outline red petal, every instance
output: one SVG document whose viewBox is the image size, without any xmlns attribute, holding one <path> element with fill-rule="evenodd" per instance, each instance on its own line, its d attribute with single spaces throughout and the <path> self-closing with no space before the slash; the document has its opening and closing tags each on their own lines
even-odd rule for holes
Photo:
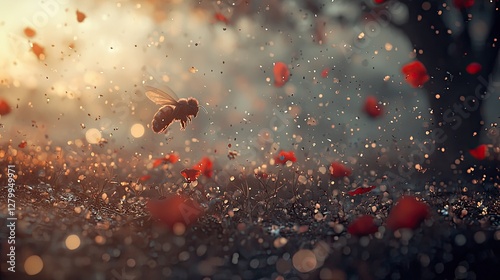
<svg viewBox="0 0 500 280">
<path fill-rule="evenodd" d="M 413 61 L 403 66 L 401 70 L 404 75 L 405 73 L 405 78 L 406 80 L 411 86 L 416 88 L 423 85 L 424 84 L 429 80 L 429 76 L 425 67 L 420 61 Z"/>
<path fill-rule="evenodd" d="M 173 164 L 174 163 L 178 162 L 180 158 L 177 154 L 173 153 L 171 154 L 170 154 L 166 156 L 166 160 L 167 160 L 171 163 Z"/>
<path fill-rule="evenodd" d="M 282 86 L 289 80 L 290 72 L 287 65 L 285 63 L 281 62 L 276 62 L 273 69 L 275 85 L 276 87 L 280 87 Z"/>
<path fill-rule="evenodd" d="M 0 99 L 0 116 L 3 116 L 9 114 L 11 112 L 11 108 L 9 104 L 8 104 L 6 100 L 2 99 Z"/>
<path fill-rule="evenodd" d="M 382 4 L 386 2 L 388 0 L 374 0 L 374 3 L 377 4 Z"/>
<path fill-rule="evenodd" d="M 196 221 L 203 213 L 203 211 L 198 203 L 185 196 L 179 195 L 171 195 L 164 199 L 160 200 L 151 200 L 147 202 L 147 208 L 154 219 L 157 219 L 169 228 L 173 228 L 175 224 L 179 223 L 188 226 L 196 222 Z"/>
<path fill-rule="evenodd" d="M 482 144 L 473 149 L 470 149 L 469 152 L 475 159 L 479 160 L 483 160 L 486 158 L 487 146 L 488 145 Z"/>
<path fill-rule="evenodd" d="M 400 199 L 392 209 L 387 219 L 387 227 L 394 231 L 401 228 L 408 228 L 413 229 L 417 227 L 423 220 L 429 216 L 429 209 L 426 203 L 418 201 L 415 197 L 411 196 L 407 196 Z"/>
<path fill-rule="evenodd" d="M 367 188 L 361 187 L 354 189 L 356 190 L 348 191 L 348 193 L 350 196 L 354 196 L 362 194 L 369 192 L 377 187 L 375 186 L 371 186 L 369 187 L 365 187 Z"/>
<path fill-rule="evenodd" d="M 365 101 L 364 110 L 367 114 L 373 118 L 379 117 L 383 113 L 382 106 L 378 104 L 378 102 L 376 98 L 372 96 L 368 96 Z"/>
<path fill-rule="evenodd" d="M 84 21 L 86 17 L 86 15 L 84 13 L 77 10 L 76 13 L 77 17 L 77 21 L 80 23 Z"/>
<path fill-rule="evenodd" d="M 193 165 L 193 169 L 201 171 L 202 174 L 207 177 L 210 178 L 213 176 L 213 162 L 207 157 L 203 157 L 194 167 Z"/>
<path fill-rule="evenodd" d="M 200 170 L 192 169 L 185 169 L 181 171 L 181 175 L 186 179 L 188 183 L 195 181 L 196 181 L 201 173 L 201 171 Z"/>
<path fill-rule="evenodd" d="M 27 27 L 23 30 L 25 35 L 30 38 L 34 37 L 36 35 L 36 31 L 33 29 L 29 27 Z"/>
<path fill-rule="evenodd" d="M 329 74 L 329 70 L 330 69 L 326 68 L 322 70 L 321 75 L 323 78 L 327 78 Z"/>
<path fill-rule="evenodd" d="M 286 164 L 288 161 L 295 162 L 297 161 L 296 157 L 293 151 L 282 151 L 284 150 L 280 151 L 278 155 L 274 158 L 275 164 L 279 164 L 286 165 Z"/>
<path fill-rule="evenodd" d="M 226 24 L 226 26 L 229 22 L 228 18 L 221 13 L 217 12 L 218 13 L 215 13 L 214 17 L 216 21 L 222 22 Z"/>
<path fill-rule="evenodd" d="M 469 74 L 474 75 L 480 72 L 482 68 L 482 65 L 476 62 L 472 62 L 466 66 L 466 70 Z"/>
<path fill-rule="evenodd" d="M 348 177 L 349 176 L 352 174 L 352 170 L 341 163 L 337 162 L 333 162 L 331 165 L 330 169 L 331 177 L 336 178 Z"/>
<path fill-rule="evenodd" d="M 32 46 L 32 50 L 35 55 L 36 55 L 39 60 L 44 60 L 45 58 L 44 48 L 40 45 L 36 43 L 33 43 Z"/>
<path fill-rule="evenodd" d="M 358 236 L 362 236 L 370 234 L 372 234 L 378 231 L 378 227 L 374 224 L 374 217 L 369 215 L 366 215 L 359 217 L 350 224 L 347 229 L 348 233 Z"/>
<path fill-rule="evenodd" d="M 151 175 L 147 175 L 149 174 L 145 175 L 144 175 L 139 178 L 139 181 L 144 181 L 142 182 L 147 181 L 150 179 L 151 179 Z"/>
<path fill-rule="evenodd" d="M 23 141 L 20 142 L 20 144 L 18 144 L 18 147 L 22 149 L 26 147 L 27 146 L 27 142 L 23 140 Z"/>
<path fill-rule="evenodd" d="M 155 168 L 159 166 L 164 163 L 165 159 L 163 158 L 158 158 L 154 160 L 153 164 L 153 168 Z"/>
<path fill-rule="evenodd" d="M 453 4 L 456 8 L 460 9 L 465 8 L 469 8 L 473 6 L 475 1 L 473 0 L 453 0 Z"/>
</svg>

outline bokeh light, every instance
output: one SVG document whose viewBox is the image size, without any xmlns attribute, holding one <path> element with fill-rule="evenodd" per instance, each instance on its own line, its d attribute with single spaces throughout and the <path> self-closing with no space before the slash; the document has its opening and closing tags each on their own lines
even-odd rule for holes
<svg viewBox="0 0 500 280">
<path fill-rule="evenodd" d="M 81 241 L 78 235 L 73 234 L 71 235 L 70 235 L 66 238 L 65 243 L 66 247 L 70 250 L 74 250 L 78 248 L 80 246 L 81 242 Z"/>
<path fill-rule="evenodd" d="M 25 260 L 24 264 L 24 268 L 26 272 L 26 274 L 31 275 L 35 275 L 41 272 L 44 266 L 43 261 L 38 255 L 31 255 Z"/>
</svg>

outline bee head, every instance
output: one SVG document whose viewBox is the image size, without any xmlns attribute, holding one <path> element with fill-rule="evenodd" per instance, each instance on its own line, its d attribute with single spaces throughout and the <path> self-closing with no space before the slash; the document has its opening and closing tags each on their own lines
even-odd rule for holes
<svg viewBox="0 0 500 280">
<path fill-rule="evenodd" d="M 190 114 L 196 117 L 199 109 L 198 107 L 199 107 L 198 101 L 194 98 L 190 98 L 188 99 L 188 103 L 190 110 Z"/>
</svg>

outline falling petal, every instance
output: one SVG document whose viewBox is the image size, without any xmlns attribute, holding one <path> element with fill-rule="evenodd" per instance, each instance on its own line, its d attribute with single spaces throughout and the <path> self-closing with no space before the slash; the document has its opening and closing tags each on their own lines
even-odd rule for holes
<svg viewBox="0 0 500 280">
<path fill-rule="evenodd" d="M 331 177 L 336 178 L 348 177 L 349 176 L 352 174 L 352 170 L 348 167 L 347 168 L 344 164 L 337 162 L 333 162 L 330 167 L 330 171 Z"/>
<path fill-rule="evenodd" d="M 198 218 L 203 214 L 203 211 L 199 204 L 188 197 L 180 195 L 171 195 L 161 200 L 151 200 L 147 202 L 147 207 L 153 218 L 158 220 L 169 228 L 174 229 L 177 223 L 185 226 L 189 226 L 196 222 Z"/>
<path fill-rule="evenodd" d="M 475 159 L 479 160 L 483 160 L 486 158 L 487 146 L 488 145 L 482 144 L 473 149 L 470 149 L 469 152 Z"/>
<path fill-rule="evenodd" d="M 201 173 L 201 171 L 200 170 L 192 169 L 185 169 L 181 171 L 181 175 L 185 178 L 188 183 L 190 183 L 197 180 Z"/>
<path fill-rule="evenodd" d="M 353 196 L 359 195 L 362 194 L 369 192 L 377 187 L 375 186 L 371 186 L 369 187 L 365 187 L 367 188 L 361 187 L 357 188 L 351 191 L 348 191 L 348 195 Z"/>
<path fill-rule="evenodd" d="M 364 107 L 364 111 L 370 116 L 373 118 L 375 118 L 381 116 L 383 113 L 382 107 L 378 102 L 376 98 L 372 96 L 368 96 L 365 101 Z"/>
<path fill-rule="evenodd" d="M 374 217 L 369 215 L 363 215 L 354 220 L 348 227 L 347 229 L 348 233 L 353 234 L 351 235 L 362 236 L 372 234 L 378 231 L 378 227 L 377 226 L 374 222 Z"/>
<path fill-rule="evenodd" d="M 286 165 L 287 162 L 290 161 L 293 163 L 297 161 L 297 160 L 293 151 L 282 151 L 284 150 L 280 151 L 278 155 L 274 158 L 275 164 L 279 164 Z"/>
<path fill-rule="evenodd" d="M 275 85 L 276 87 L 280 87 L 282 86 L 289 80 L 290 72 L 287 65 L 285 63 L 281 62 L 276 62 L 273 69 Z"/>
<path fill-rule="evenodd" d="M 425 203 L 418 201 L 416 197 L 410 196 L 406 196 L 401 198 L 391 210 L 387 219 L 387 224 L 388 228 L 394 231 L 401 228 L 408 228 L 413 229 L 417 227 L 424 219 L 428 217 L 430 213 L 429 208 Z"/>
<path fill-rule="evenodd" d="M 482 65 L 476 62 L 472 62 L 466 66 L 466 70 L 468 74 L 474 75 L 480 72 L 482 68 Z"/>
<path fill-rule="evenodd" d="M 405 73 L 405 78 L 406 80 L 411 86 L 416 88 L 421 86 L 426 83 L 430 79 L 426 69 L 424 65 L 419 61 L 413 61 L 403 66 L 401 70 L 404 75 Z"/>
</svg>

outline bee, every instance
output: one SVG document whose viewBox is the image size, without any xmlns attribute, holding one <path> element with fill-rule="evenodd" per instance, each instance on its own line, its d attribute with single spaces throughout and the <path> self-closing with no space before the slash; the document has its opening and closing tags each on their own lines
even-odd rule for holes
<svg viewBox="0 0 500 280">
<path fill-rule="evenodd" d="M 146 86 L 147 91 L 145 93 L 148 98 L 155 103 L 162 106 L 155 114 L 152 121 L 152 130 L 156 133 L 164 133 L 173 121 L 180 121 L 181 130 L 184 130 L 188 122 L 192 121 L 192 118 L 196 117 L 199 110 L 198 100 L 192 97 L 187 99 L 183 98 L 179 99 L 176 95 L 173 90 L 166 86 L 166 92 L 150 86 Z"/>
</svg>

